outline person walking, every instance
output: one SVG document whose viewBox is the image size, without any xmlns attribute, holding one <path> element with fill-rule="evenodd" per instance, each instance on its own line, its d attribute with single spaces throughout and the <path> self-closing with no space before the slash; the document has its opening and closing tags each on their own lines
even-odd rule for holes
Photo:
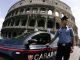
<svg viewBox="0 0 80 60">
<path fill-rule="evenodd" d="M 71 27 L 67 26 L 68 21 L 68 17 L 65 16 L 61 18 L 61 23 L 62 25 L 61 26 L 57 31 L 54 38 L 52 39 L 51 44 L 58 36 L 59 38 L 59 40 L 57 44 L 58 46 L 56 55 L 56 59 L 55 60 L 69 60 L 70 54 L 71 51 L 72 53 L 74 42 L 74 36 L 73 31 Z M 62 58 L 63 58 L 64 59 L 62 59 Z"/>
</svg>

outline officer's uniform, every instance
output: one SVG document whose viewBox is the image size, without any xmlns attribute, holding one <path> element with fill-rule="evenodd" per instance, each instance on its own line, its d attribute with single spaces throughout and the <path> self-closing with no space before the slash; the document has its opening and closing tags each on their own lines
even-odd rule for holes
<svg viewBox="0 0 80 60">
<path fill-rule="evenodd" d="M 73 32 L 72 29 L 67 26 L 68 27 L 61 27 L 57 32 L 55 36 L 56 37 L 54 38 L 59 37 L 58 46 L 56 57 L 56 60 L 62 60 L 62 58 L 63 56 L 64 60 L 69 60 L 70 53 L 71 49 L 71 43 L 72 45 L 71 41 L 73 36 Z"/>
</svg>

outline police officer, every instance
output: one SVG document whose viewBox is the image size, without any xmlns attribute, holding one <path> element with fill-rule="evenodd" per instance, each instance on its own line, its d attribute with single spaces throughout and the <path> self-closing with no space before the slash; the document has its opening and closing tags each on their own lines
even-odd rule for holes
<svg viewBox="0 0 80 60">
<path fill-rule="evenodd" d="M 60 28 L 61 29 L 58 29 L 55 35 L 55 36 L 51 42 L 53 42 L 58 36 L 59 38 L 59 40 L 57 44 L 58 44 L 58 47 L 56 56 L 56 60 L 62 60 L 62 56 L 64 60 L 69 60 L 71 49 L 73 49 L 73 47 L 74 37 L 72 28 L 67 26 L 68 18 L 65 16 L 61 18 L 61 24 L 62 24 Z"/>
</svg>

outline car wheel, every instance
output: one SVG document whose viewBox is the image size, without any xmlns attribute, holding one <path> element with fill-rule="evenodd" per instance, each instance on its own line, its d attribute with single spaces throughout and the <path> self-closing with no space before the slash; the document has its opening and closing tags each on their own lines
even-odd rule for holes
<svg viewBox="0 0 80 60">
<path fill-rule="evenodd" d="M 4 57 L 1 57 L 0 55 L 0 60 L 10 60 Z"/>
</svg>

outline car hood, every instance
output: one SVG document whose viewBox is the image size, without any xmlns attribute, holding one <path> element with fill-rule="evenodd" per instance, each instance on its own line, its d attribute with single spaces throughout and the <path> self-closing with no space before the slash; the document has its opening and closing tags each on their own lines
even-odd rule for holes
<svg viewBox="0 0 80 60">
<path fill-rule="evenodd" d="M 12 48 L 19 49 L 23 49 L 24 48 L 23 43 L 23 41 L 19 40 L 21 41 L 15 40 L 11 40 L 7 39 L 9 40 L 5 39 L 1 39 L 0 42 L 0 48 Z"/>
</svg>

